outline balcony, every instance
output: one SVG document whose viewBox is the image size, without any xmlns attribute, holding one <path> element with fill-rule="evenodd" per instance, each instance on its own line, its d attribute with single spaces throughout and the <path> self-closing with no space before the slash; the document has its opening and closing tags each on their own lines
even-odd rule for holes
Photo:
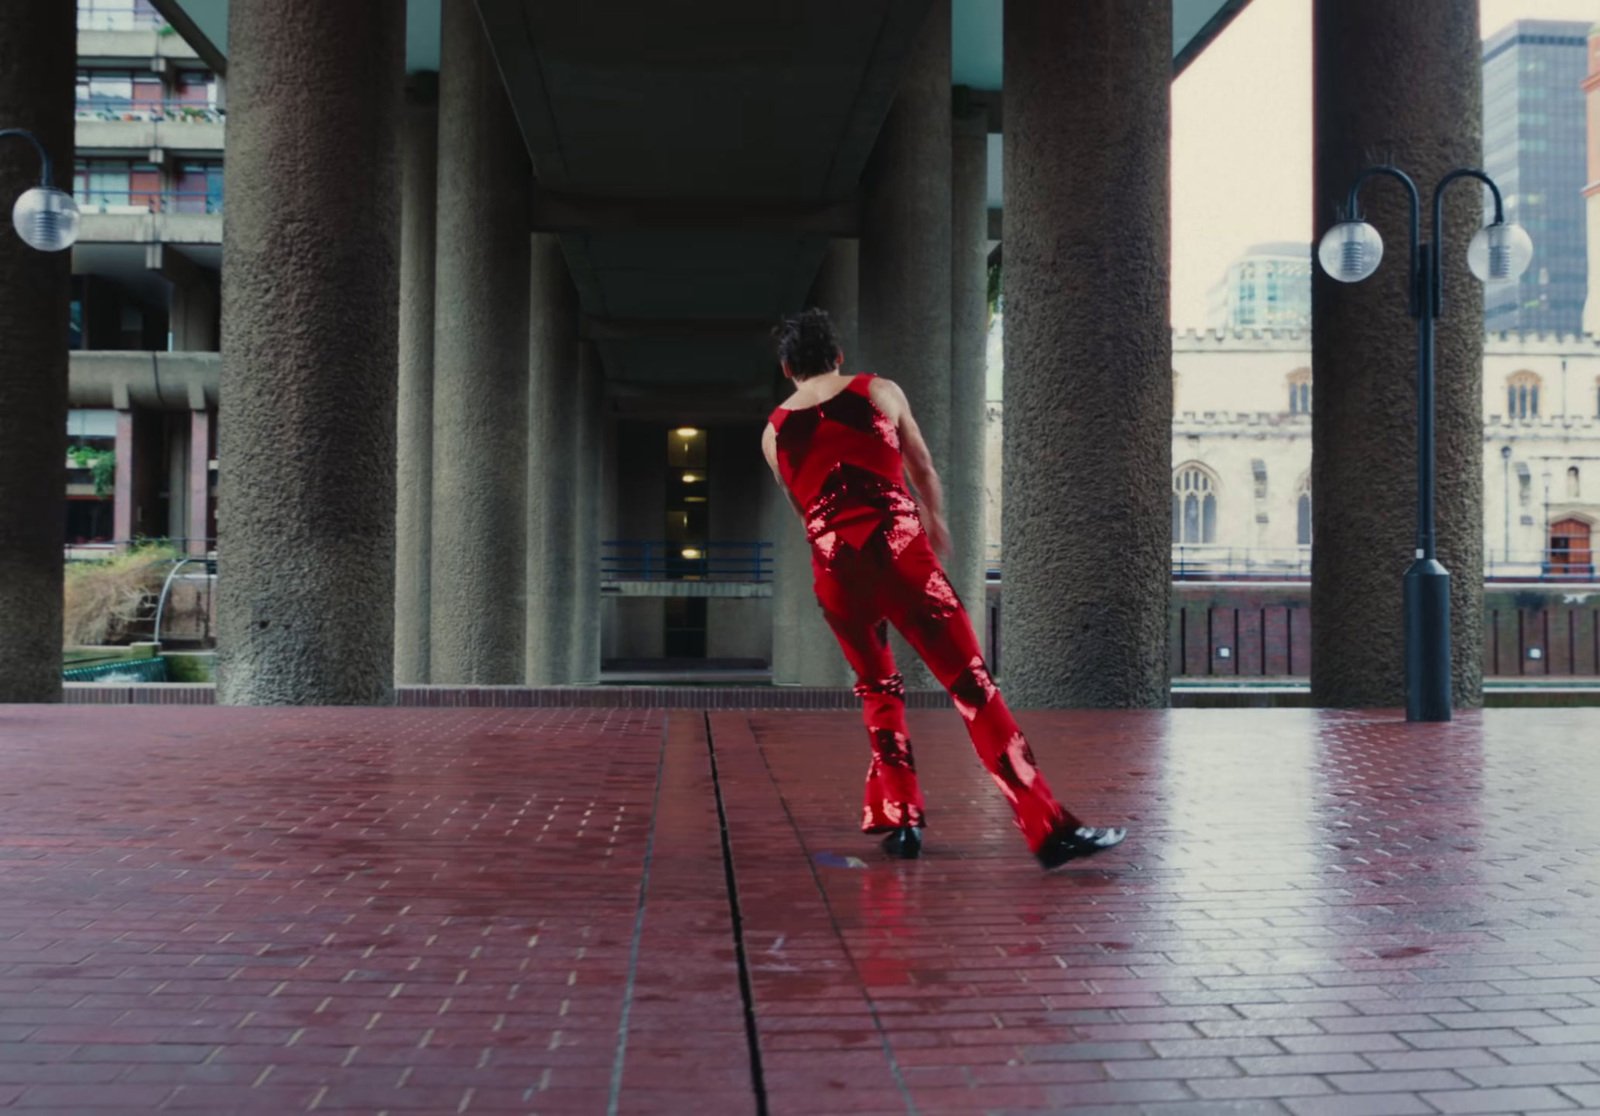
<svg viewBox="0 0 1600 1116">
<path fill-rule="evenodd" d="M 133 64 L 146 65 L 153 59 L 196 60 L 198 54 L 155 10 L 109 0 L 79 0 L 77 18 L 77 53 L 79 58 L 99 61 L 124 60 Z"/>
<path fill-rule="evenodd" d="M 107 100 L 79 102 L 76 107 L 75 143 L 79 155 L 116 151 L 143 154 L 155 149 L 184 153 L 221 153 L 224 148 L 224 114 L 221 109 L 205 103 L 172 101 L 137 101 Z"/>
<path fill-rule="evenodd" d="M 222 239 L 222 196 L 214 193 L 174 191 L 127 191 L 93 189 L 80 192 L 77 200 L 83 215 L 80 240 L 84 244 L 109 243 L 219 245 Z"/>
</svg>

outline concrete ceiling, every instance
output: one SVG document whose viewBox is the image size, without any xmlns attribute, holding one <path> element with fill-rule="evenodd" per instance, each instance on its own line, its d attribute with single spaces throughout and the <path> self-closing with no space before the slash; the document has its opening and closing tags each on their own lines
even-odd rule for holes
<svg viewBox="0 0 1600 1116">
<path fill-rule="evenodd" d="M 533 223 L 558 231 L 580 293 L 585 332 L 599 343 L 613 396 L 667 393 L 689 387 L 764 400 L 771 381 L 771 353 L 760 325 L 802 304 L 830 235 L 854 227 L 849 206 L 918 28 L 933 1 L 953 4 L 953 82 L 991 91 L 1001 88 L 1002 0 L 699 0 L 693 5 L 642 4 L 632 0 L 477 0 L 539 178 Z M 1248 0 L 1173 0 L 1175 69 L 1183 67 Z M 206 39 L 204 49 L 226 57 L 227 0 L 156 0 L 186 35 Z M 412 71 L 437 69 L 440 0 L 408 0 L 407 66 Z M 998 135 L 991 138 L 991 205 L 999 205 Z"/>
</svg>

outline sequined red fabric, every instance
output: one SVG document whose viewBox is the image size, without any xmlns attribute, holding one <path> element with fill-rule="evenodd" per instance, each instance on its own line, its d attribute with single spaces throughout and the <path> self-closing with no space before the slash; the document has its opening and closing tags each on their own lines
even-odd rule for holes
<svg viewBox="0 0 1600 1116">
<path fill-rule="evenodd" d="M 897 430 L 869 398 L 870 377 L 860 376 L 829 401 L 807 409 L 773 412 L 780 474 L 802 509 L 812 549 L 816 596 L 855 673 L 872 754 L 865 787 L 862 827 L 866 833 L 926 823 L 906 720 L 903 684 L 888 644 L 887 624 L 893 622 L 951 694 L 981 761 L 1008 800 L 1029 847 L 1036 851 L 1052 832 L 1081 824 L 1055 800 L 986 666 L 968 616 L 927 541 L 912 496 L 906 491 Z"/>
</svg>

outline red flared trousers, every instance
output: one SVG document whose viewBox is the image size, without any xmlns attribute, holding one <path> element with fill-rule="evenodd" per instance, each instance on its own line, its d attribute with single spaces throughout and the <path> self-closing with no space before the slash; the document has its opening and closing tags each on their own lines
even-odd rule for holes
<svg viewBox="0 0 1600 1116">
<path fill-rule="evenodd" d="M 859 550 L 836 541 L 827 556 L 814 551 L 815 592 L 826 617 L 856 675 L 855 691 L 863 700 L 863 718 L 873 750 L 865 788 L 863 831 L 870 832 L 924 824 L 924 801 L 918 785 L 905 715 L 903 684 L 887 640 L 887 624 L 893 623 L 949 692 L 964 721 L 979 759 L 1007 798 L 1030 849 L 1037 851 L 1051 832 L 1081 824 L 1055 800 L 1023 736 L 991 678 L 967 614 L 924 535 L 919 529 L 895 552 L 885 532 L 875 532 Z"/>
</svg>

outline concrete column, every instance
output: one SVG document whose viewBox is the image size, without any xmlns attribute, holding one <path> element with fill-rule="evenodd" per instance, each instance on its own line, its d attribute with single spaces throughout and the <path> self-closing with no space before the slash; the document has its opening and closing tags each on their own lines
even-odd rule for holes
<svg viewBox="0 0 1600 1116">
<path fill-rule="evenodd" d="M 119 409 L 116 413 L 116 429 L 114 446 L 115 462 L 113 504 L 113 537 L 120 547 L 135 537 L 137 473 L 135 443 L 135 417 L 131 409 Z"/>
<path fill-rule="evenodd" d="M 209 545 L 206 540 L 211 537 L 210 488 L 209 470 L 212 420 L 211 412 L 205 408 L 190 411 L 190 430 L 187 487 L 187 508 L 188 518 L 186 534 L 189 540 L 188 555 L 201 556 L 207 553 Z"/>
<path fill-rule="evenodd" d="M 778 486 L 769 480 L 771 496 L 766 517 L 770 539 L 774 542 L 773 675 L 775 684 L 830 688 L 849 687 L 855 680 L 814 596 L 811 551 L 801 522 Z M 859 243 L 851 238 L 830 241 L 808 302 L 829 312 L 840 338 L 846 371 L 867 372 L 858 351 Z M 792 382 L 780 378 L 774 401 L 780 401 L 792 392 Z"/>
<path fill-rule="evenodd" d="M 223 361 L 219 422 L 221 532 L 218 583 L 219 701 L 225 704 L 382 704 L 390 701 L 393 681 L 395 446 L 399 240 L 399 148 L 405 16 L 401 5 L 330 5 L 311 0 L 232 0 L 229 13 L 229 120 L 226 144 L 227 244 L 223 265 Z"/>
<path fill-rule="evenodd" d="M 67 399 L 67 335 L 70 300 L 70 252 L 42 254 L 26 246 L 8 227 L 0 236 L 0 702 L 55 702 L 61 699 L 62 581 Z M 54 160 L 56 186 L 70 189 L 74 150 L 72 82 L 76 67 L 75 7 L 52 0 L 15 0 L 0 6 L 0 126 L 33 130 Z M 16 138 L 0 139 L 0 198 L 7 214 L 17 195 L 39 183 L 39 159 L 31 146 Z"/>
<path fill-rule="evenodd" d="M 968 606 L 981 644 L 986 643 L 985 604 L 986 539 L 985 476 L 986 354 L 988 321 L 987 113 L 967 111 L 956 117 L 953 124 L 952 183 L 952 253 L 951 366 L 949 458 L 944 484 L 953 552 L 946 569 L 961 600 Z"/>
<path fill-rule="evenodd" d="M 526 212 L 530 174 L 526 151 L 473 0 L 444 0 L 439 105 L 439 155 L 436 302 L 430 676 L 434 684 L 520 684 L 524 678 L 526 480 L 529 275 L 530 248 Z"/>
<path fill-rule="evenodd" d="M 600 456 L 603 438 L 604 374 L 600 356 L 594 342 L 584 341 L 579 344 L 578 374 L 576 387 L 573 442 L 575 507 L 571 530 L 574 596 L 571 626 L 571 681 L 582 686 L 599 682 L 601 637 L 600 567 Z"/>
<path fill-rule="evenodd" d="M 160 275 L 172 285 L 168 315 L 168 329 L 174 351 L 218 351 L 219 303 L 215 275 L 197 264 L 179 248 L 164 244 L 150 244 L 145 247 L 146 267 Z"/>
<path fill-rule="evenodd" d="M 903 388 L 942 477 L 950 468 L 950 411 L 952 212 L 951 16 L 948 3 L 932 5 L 871 156 L 863 182 L 859 268 L 860 358 L 850 367 L 892 379 Z M 938 684 L 896 632 L 892 646 L 909 689 L 939 689 Z"/>
<path fill-rule="evenodd" d="M 1316 268 L 1313 281 L 1313 489 L 1315 523 L 1312 599 L 1312 691 L 1318 706 L 1393 707 L 1404 705 L 1403 573 L 1412 560 L 1416 519 L 1416 324 L 1407 311 L 1407 203 L 1397 183 L 1371 183 L 1362 193 L 1363 214 L 1383 233 L 1389 251 L 1377 274 L 1359 285 L 1337 285 Z M 1407 172 L 1424 192 L 1424 212 L 1436 182 L 1452 168 L 1477 166 L 1481 158 L 1481 75 L 1478 6 L 1473 0 L 1446 0 L 1424 5 L 1386 3 L 1382 0 L 1316 0 L 1314 7 L 1314 208 L 1320 236 L 1345 202 L 1351 180 L 1378 153 Z M 1447 197 L 1445 208 L 1443 316 L 1436 327 L 1437 517 L 1439 558 L 1452 574 L 1453 697 L 1460 706 L 1481 705 L 1483 635 L 1482 290 L 1465 266 L 1468 242 L 1482 221 L 1481 187 L 1460 182 Z"/>
<path fill-rule="evenodd" d="M 407 90 L 401 149 L 401 212 L 397 434 L 397 475 L 395 615 L 395 681 L 402 686 L 429 682 L 429 649 L 433 476 L 433 383 L 434 373 L 436 192 L 439 177 L 437 75 L 418 75 Z"/>
<path fill-rule="evenodd" d="M 572 534 L 582 523 L 576 513 L 578 462 L 575 455 L 578 366 L 575 293 L 558 236 L 538 232 L 532 236 L 530 350 L 527 554 L 526 676 L 529 685 L 563 685 L 573 681 L 573 638 L 577 592 L 577 567 Z"/>
<path fill-rule="evenodd" d="M 1172 72 L 1170 0 L 1103 0 L 1065 5 L 1054 0 L 1006 0 L 1004 29 L 1005 103 L 1005 196 L 1004 663 L 1008 698 L 1016 707 L 1159 707 L 1168 704 L 1167 640 L 1170 555 L 1169 92 Z"/>
</svg>

